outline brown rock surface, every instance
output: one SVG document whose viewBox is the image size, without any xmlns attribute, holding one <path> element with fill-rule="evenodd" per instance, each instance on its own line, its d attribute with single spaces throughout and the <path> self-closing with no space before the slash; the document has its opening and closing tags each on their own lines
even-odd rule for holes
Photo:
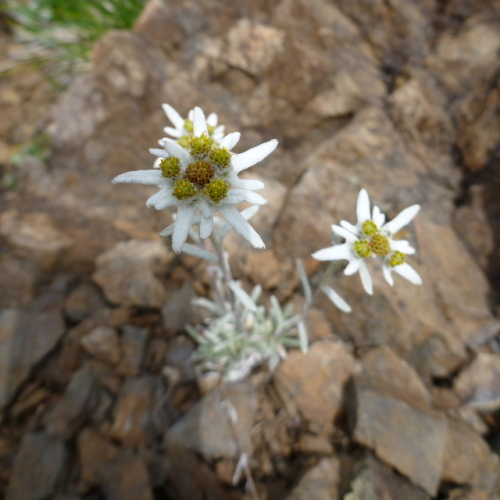
<svg viewBox="0 0 500 500">
<path fill-rule="evenodd" d="M 0 311 L 0 406 L 4 406 L 16 392 L 19 387 L 28 377 L 32 368 L 50 352 L 64 335 L 65 327 L 61 309 L 60 296 L 49 293 L 38 299 L 27 308 L 8 308 Z"/>
<path fill-rule="evenodd" d="M 76 322 L 78 322 L 95 313 L 105 306 L 104 301 L 100 292 L 92 283 L 83 282 L 73 289 L 72 291 L 65 301 L 64 306 L 65 313 L 69 320 Z"/>
<path fill-rule="evenodd" d="M 448 431 L 444 448 L 442 479 L 457 484 L 467 485 L 492 493 L 498 485 L 500 474 L 500 464 L 498 456 L 492 453 L 487 443 L 469 426 L 462 422 L 448 419 Z"/>
<path fill-rule="evenodd" d="M 371 456 L 357 465 L 357 470 L 351 485 L 351 492 L 344 496 L 344 500 L 403 500 L 429 500 L 429 495 L 423 490 L 413 485 L 402 476 L 398 475 L 389 467 Z"/>
<path fill-rule="evenodd" d="M 39 272 L 46 272 L 51 271 L 58 259 L 67 248 L 72 244 L 71 240 L 55 227 L 52 219 L 46 214 L 42 213 L 22 214 L 17 210 L 13 209 L 2 214 L 0 218 L 0 235 L 4 237 L 13 249 L 13 254 L 33 261 L 37 267 Z"/>
<path fill-rule="evenodd" d="M 123 451 L 114 461 L 110 461 L 105 463 L 102 470 L 103 483 L 102 488 L 107 500 L 153 500 L 154 497 L 147 470 L 143 459 L 127 451 Z"/>
<path fill-rule="evenodd" d="M 184 500 L 241 498 L 240 491 L 223 491 L 211 469 L 192 454 L 168 449 L 169 478 L 161 470 L 164 449 L 155 442 L 150 413 L 164 391 L 158 379 L 168 343 L 167 361 L 181 380 L 164 405 L 191 409 L 167 432 L 209 461 L 223 456 L 233 466 L 241 451 L 254 452 L 250 437 L 263 437 L 250 464 L 263 499 L 286 498 L 284 483 L 302 486 L 332 458 L 332 443 L 342 463 L 339 492 L 326 488 L 325 496 L 356 500 L 428 500 L 430 494 L 453 500 L 492 500 L 498 465 L 480 431 L 497 447 L 498 427 L 495 415 L 480 416 L 469 406 L 461 407 L 454 390 L 469 404 L 488 411 L 497 406 L 495 361 L 499 351 L 492 313 L 498 301 L 500 212 L 498 164 L 500 40 L 498 1 L 483 0 L 282 0 L 278 2 L 150 0 L 133 31 L 110 31 L 96 44 L 89 70 L 72 83 L 47 117 L 47 83 L 34 71 L 13 71 L 0 81 L 0 247 L 0 307 L 10 307 L 0 312 L 0 404 L 3 408 L 0 446 L 7 435 L 13 442 L 0 450 L 0 497 L 10 479 L 13 492 L 24 481 L 30 500 L 75 500 L 75 490 L 84 500 L 153 498 L 153 494 Z M 366 297 L 357 278 L 334 274 L 335 288 L 353 306 L 354 314 L 344 316 L 321 298 L 310 318 L 312 339 L 344 339 L 336 359 L 322 341 L 313 344 L 309 354 L 291 353 L 276 381 L 276 404 L 252 433 L 256 413 L 263 411 L 253 388 L 212 390 L 197 404 L 190 342 L 180 349 L 170 336 L 182 331 L 191 310 L 183 307 L 166 333 L 156 314 L 148 314 L 141 308 L 161 308 L 169 297 L 168 271 L 175 262 L 175 284 L 190 277 L 191 265 L 177 264 L 155 234 L 170 222 L 170 213 L 143 207 L 156 186 L 110 185 L 115 174 L 152 165 L 148 147 L 154 147 L 168 122 L 159 105 L 167 101 L 184 115 L 196 105 L 217 113 L 227 132 L 242 131 L 238 153 L 276 136 L 278 150 L 247 175 L 265 180 L 268 203 L 252 221 L 268 246 L 267 269 L 280 268 L 279 278 L 259 275 L 259 256 L 234 233 L 225 240 L 235 271 L 266 282 L 282 300 L 299 290 L 293 261 L 330 244 L 330 225 L 343 219 L 354 221 L 356 195 L 362 186 L 390 218 L 412 203 L 422 204 L 421 214 L 402 234 L 419 250 L 410 260 L 424 279 L 423 287 L 413 287 L 398 277 L 391 289 L 374 266 L 375 296 Z M 32 302 L 60 268 L 67 272 L 66 283 L 85 282 L 92 271 L 107 300 L 122 307 L 111 310 L 89 290 L 77 288 L 64 305 L 67 320 L 80 323 L 65 336 L 60 299 Z M 106 363 L 85 354 L 81 339 L 106 325 L 120 330 L 121 363 Z M 47 428 L 69 438 L 88 419 L 100 435 L 78 434 L 83 470 L 72 455 L 63 482 L 36 476 L 50 466 L 50 478 L 60 478 L 63 444 L 46 436 Z M 358 375 L 352 389 L 357 407 L 347 408 L 354 427 L 352 437 L 332 425 L 345 409 L 343 386 L 359 363 L 364 369 L 364 383 Z M 24 142 L 45 131 L 53 132 L 53 144 L 38 158 L 31 156 L 10 166 L 9 152 L 24 151 Z M 84 362 L 91 366 L 99 388 L 71 394 Z M 20 50 L 20 46 L 5 50 L 5 35 L 0 14 L 0 58 Z M 233 409 L 240 418 L 237 441 L 230 432 Z M 358 444 L 373 449 L 379 458 L 368 462 Z M 122 444 L 120 453 L 107 441 L 114 432 Z M 40 434 L 46 449 L 25 442 Z M 17 441 L 24 433 L 19 455 L 11 471 Z M 92 470 L 91 454 L 107 457 Z M 302 482 L 296 477 L 297 463 L 306 471 Z M 321 494 L 321 485 L 306 495 Z M 149 353 L 160 345 L 157 357 Z M 259 381 L 270 375 L 258 372 Z"/>
<path fill-rule="evenodd" d="M 117 402 L 114 408 L 113 423 L 111 430 L 112 437 L 119 440 L 125 444 L 130 446 L 144 446 L 150 443 L 153 436 L 153 423 L 152 418 L 153 405 L 155 401 L 155 393 L 157 386 L 154 379 L 150 376 L 144 375 L 144 376 L 127 380 L 122 386 L 118 396 Z"/>
<path fill-rule="evenodd" d="M 120 338 L 116 329 L 111 327 L 103 326 L 99 326 L 91 331 L 80 340 L 80 344 L 86 352 L 100 360 L 114 364 L 119 363 L 121 355 L 120 348 Z"/>
<path fill-rule="evenodd" d="M 297 411 L 316 428 L 331 432 L 334 420 L 342 408 L 344 392 L 344 386 L 353 373 L 359 370 L 357 363 L 342 342 L 329 340 L 314 343 L 308 353 L 297 351 L 291 352 L 278 369 L 274 379 L 277 389 L 286 405 L 293 414 Z M 316 397 L 321 394 L 321 398 Z"/>
<path fill-rule="evenodd" d="M 258 402 L 258 395 L 256 389 L 247 382 L 217 387 L 209 392 L 168 430 L 166 434 L 166 441 L 169 446 L 179 446 L 200 453 L 207 459 L 220 458 L 239 458 L 242 452 L 251 455 L 253 449 L 250 433 L 253 426 Z"/>
<path fill-rule="evenodd" d="M 108 300 L 113 303 L 128 306 L 132 305 L 139 306 L 160 308 L 167 298 L 166 291 L 158 277 L 166 272 L 167 267 L 173 259 L 173 253 L 167 249 L 161 241 L 152 241 L 132 240 L 127 242 L 119 243 L 112 249 L 100 255 L 96 261 L 97 269 L 93 276 L 94 281 L 101 286 Z"/>
<path fill-rule="evenodd" d="M 101 484 L 102 480 L 102 472 L 104 464 L 109 461 L 116 459 L 118 455 L 119 451 L 118 447 L 114 445 L 104 436 L 91 428 L 86 428 L 79 433 L 77 442 L 79 455 L 82 465 L 81 481 L 86 484 L 92 486 Z"/>
<path fill-rule="evenodd" d="M 67 452 L 63 441 L 42 432 L 25 434 L 15 461 L 12 476 L 6 496 L 6 500 L 40 500 L 53 497 L 61 486 L 67 463 Z"/>
<path fill-rule="evenodd" d="M 361 360 L 364 371 L 370 378 L 383 381 L 384 384 L 391 387 L 396 391 L 406 392 L 412 399 L 425 405 L 431 405 L 431 396 L 429 392 L 413 367 L 405 361 L 397 356 L 389 347 L 383 346 L 369 351 Z"/>
<path fill-rule="evenodd" d="M 121 360 L 117 368 L 118 373 L 125 375 L 137 375 L 140 371 L 141 366 L 149 333 L 147 328 L 136 327 L 131 325 L 125 325 L 123 328 L 123 332 L 121 338 Z"/>
<path fill-rule="evenodd" d="M 66 439 L 70 439 L 85 421 L 97 403 L 96 381 L 89 366 L 85 366 L 74 374 L 66 389 L 65 393 L 62 399 L 52 410 L 48 415 L 46 424 L 48 432 L 62 437 Z"/>
<path fill-rule="evenodd" d="M 437 493 L 442 474 L 445 445 L 448 436 L 446 418 L 436 411 L 415 401 L 401 388 L 395 390 L 391 385 L 358 375 L 354 379 L 348 401 L 348 414 L 355 441 L 373 450 L 383 460 L 433 496 Z"/>
<path fill-rule="evenodd" d="M 500 406 L 500 355 L 496 354 L 478 353 L 472 364 L 461 372 L 455 381 L 454 388 L 463 401 L 474 408 L 486 411 L 496 411 Z"/>
<path fill-rule="evenodd" d="M 338 459 L 334 457 L 321 459 L 319 463 L 309 469 L 302 477 L 298 485 L 293 490 L 291 494 L 287 496 L 287 500 L 339 500 L 338 490 L 340 470 L 340 464 Z"/>
</svg>

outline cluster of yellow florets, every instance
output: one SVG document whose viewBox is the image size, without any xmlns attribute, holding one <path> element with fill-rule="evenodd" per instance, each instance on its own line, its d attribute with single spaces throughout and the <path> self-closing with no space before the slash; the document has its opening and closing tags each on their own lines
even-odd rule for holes
<svg viewBox="0 0 500 500">
<path fill-rule="evenodd" d="M 174 156 L 161 160 L 160 167 L 163 176 L 175 179 L 173 194 L 178 200 L 186 200 L 199 194 L 207 197 L 213 202 L 217 204 L 228 195 L 229 185 L 224 179 L 218 178 L 216 174 L 229 167 L 232 155 L 227 148 L 218 147 L 218 143 L 211 137 L 205 133 L 200 136 L 182 137 L 186 142 L 182 146 L 189 150 L 194 159 L 186 168 L 182 176 L 180 160 Z M 185 129 L 192 132 L 192 123 L 189 119 L 185 121 Z"/>
<path fill-rule="evenodd" d="M 354 243 L 354 250 L 360 258 L 365 258 L 370 257 L 374 254 L 381 257 L 385 257 L 390 254 L 389 262 L 392 268 L 393 267 L 403 264 L 405 261 L 405 256 L 402 252 L 396 251 L 391 254 L 391 247 L 388 237 L 380 231 L 379 227 L 371 220 L 367 220 L 361 225 L 362 232 L 365 238 L 359 240 Z"/>
</svg>

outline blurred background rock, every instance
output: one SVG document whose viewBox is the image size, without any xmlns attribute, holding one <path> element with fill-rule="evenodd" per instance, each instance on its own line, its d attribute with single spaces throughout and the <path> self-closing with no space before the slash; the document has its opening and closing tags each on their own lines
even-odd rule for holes
<svg viewBox="0 0 500 500">
<path fill-rule="evenodd" d="M 500 89 L 500 2 L 492 0 L 217 0 L 83 1 L 41 0 L 2 2 L 0 13 L 0 308 L 0 492 L 9 500 L 159 500 L 234 499 L 251 498 L 242 481 L 234 488 L 230 483 L 240 453 L 248 453 L 260 500 L 500 499 L 500 355 L 498 310 L 500 286 Z M 291 353 L 273 377 L 261 370 L 243 384 L 227 387 L 198 386 L 190 359 L 195 346 L 182 332 L 182 325 L 194 315 L 185 305 L 193 295 L 209 293 L 204 265 L 189 256 L 176 257 L 156 234 L 171 222 L 170 214 L 144 208 L 148 186 L 112 186 L 110 180 L 120 173 L 153 165 L 150 153 L 168 122 L 160 107 L 166 101 L 184 114 L 196 105 L 218 114 L 227 131 L 242 131 L 238 152 L 276 136 L 280 148 L 249 175 L 265 180 L 268 203 L 254 220 L 269 249 L 257 253 L 236 237 L 227 240 L 236 274 L 247 284 L 259 282 L 285 302 L 301 303 L 294 260 L 302 257 L 313 280 L 320 267 L 308 255 L 330 244 L 330 224 L 354 217 L 354 202 L 361 186 L 390 218 L 407 206 L 419 202 L 423 209 L 406 236 L 419 249 L 414 264 L 425 281 L 421 288 L 398 282 L 390 289 L 374 271 L 375 296 L 366 296 L 358 279 L 335 274 L 336 288 L 355 309 L 346 316 L 322 300 L 310 315 L 311 351 Z M 240 418 L 233 430 L 224 409 L 231 404 Z"/>
</svg>

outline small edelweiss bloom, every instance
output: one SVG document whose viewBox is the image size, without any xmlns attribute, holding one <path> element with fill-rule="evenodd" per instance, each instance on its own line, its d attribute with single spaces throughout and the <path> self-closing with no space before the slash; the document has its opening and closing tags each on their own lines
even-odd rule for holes
<svg viewBox="0 0 500 500">
<path fill-rule="evenodd" d="M 201 212 L 200 235 L 202 239 L 209 237 L 213 230 L 213 217 L 218 211 L 230 225 L 256 248 L 265 248 L 261 238 L 234 205 L 245 201 L 257 205 L 268 203 L 262 196 L 254 192 L 265 187 L 261 181 L 240 179 L 238 175 L 241 171 L 252 166 L 267 157 L 276 147 L 278 142 L 274 139 L 240 154 L 230 152 L 240 138 L 240 133 L 227 134 L 218 144 L 208 133 L 208 123 L 202 110 L 197 106 L 192 114 L 193 131 L 186 148 L 172 141 L 163 141 L 164 149 L 151 149 L 150 152 L 160 158 L 159 169 L 133 171 L 122 174 L 113 179 L 112 183 L 139 183 L 159 186 L 160 190 L 147 200 L 146 206 L 154 206 L 158 211 L 174 204 L 178 207 L 177 215 L 172 236 L 173 249 L 176 253 L 180 252 L 187 238 L 197 212 Z"/>
<path fill-rule="evenodd" d="M 164 132 L 179 141 L 179 143 L 183 142 L 187 144 L 186 140 L 193 135 L 193 119 L 194 109 L 189 112 L 187 119 L 183 119 L 179 113 L 174 108 L 168 104 L 164 103 L 162 106 L 164 111 L 174 127 L 165 127 Z M 219 143 L 224 137 L 224 131 L 225 127 L 222 125 L 218 125 L 218 115 L 212 112 L 206 119 L 207 127 L 207 134 Z"/>
<path fill-rule="evenodd" d="M 415 253 L 415 251 L 406 240 L 394 240 L 393 235 L 414 218 L 420 209 L 420 205 L 414 205 L 405 209 L 390 222 L 385 223 L 385 216 L 376 205 L 370 212 L 370 203 L 367 191 L 362 189 L 359 194 L 357 204 L 357 224 L 354 225 L 346 221 L 341 221 L 340 226 L 332 225 L 332 231 L 345 239 L 345 243 L 322 249 L 312 255 L 318 260 L 349 260 L 344 274 L 351 275 L 359 271 L 363 287 L 368 294 L 373 294 L 373 284 L 365 260 L 370 257 L 382 259 L 384 277 L 389 284 L 393 285 L 392 271 L 396 272 L 414 284 L 418 285 L 422 283 L 420 276 L 410 265 L 405 262 L 406 255 Z"/>
</svg>

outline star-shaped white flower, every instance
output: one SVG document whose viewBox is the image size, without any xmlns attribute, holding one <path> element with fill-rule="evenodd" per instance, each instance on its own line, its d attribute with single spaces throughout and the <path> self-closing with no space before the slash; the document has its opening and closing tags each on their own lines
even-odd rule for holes
<svg viewBox="0 0 500 500">
<path fill-rule="evenodd" d="M 183 119 L 181 115 L 171 106 L 165 103 L 162 106 L 164 111 L 174 127 L 165 127 L 163 131 L 175 139 L 179 139 L 183 137 L 190 137 L 193 133 L 193 123 L 194 109 L 189 111 L 187 119 Z M 224 137 L 225 125 L 218 125 L 218 115 L 212 112 L 206 119 L 208 133 L 215 141 L 220 142 Z"/>
<path fill-rule="evenodd" d="M 230 225 L 256 248 L 265 248 L 264 243 L 259 235 L 240 213 L 234 205 L 244 202 L 260 205 L 267 203 L 264 197 L 253 191 L 264 188 L 262 181 L 241 179 L 237 176 L 241 171 L 252 166 L 267 157 L 276 147 L 278 142 L 274 139 L 240 154 L 230 153 L 240 138 L 240 133 L 230 133 L 217 144 L 208 134 L 207 121 L 202 110 L 196 106 L 193 112 L 193 133 L 187 149 L 172 141 L 163 141 L 164 149 L 151 149 L 150 152 L 161 159 L 159 169 L 133 171 L 122 174 L 113 179 L 112 183 L 137 183 L 160 186 L 160 190 L 147 200 L 146 206 L 154 206 L 158 211 L 173 205 L 179 207 L 172 236 L 172 245 L 175 252 L 179 253 L 187 238 L 197 212 L 201 211 L 200 235 L 203 239 L 209 237 L 213 230 L 213 217 L 218 211 Z"/>
<path fill-rule="evenodd" d="M 405 255 L 415 253 L 415 251 L 406 240 L 394 240 L 393 235 L 414 218 L 420 209 L 420 205 L 414 205 L 405 209 L 390 222 L 385 223 L 385 216 L 376 205 L 370 212 L 370 203 L 367 191 L 362 189 L 359 194 L 357 204 L 357 224 L 354 225 L 346 221 L 341 221 L 339 226 L 333 225 L 332 230 L 338 235 L 345 239 L 345 243 L 322 249 L 312 255 L 318 260 L 349 260 L 343 274 L 350 275 L 359 272 L 364 289 L 369 294 L 373 294 L 373 286 L 370 274 L 365 262 L 368 257 L 379 257 L 383 262 L 383 271 L 385 279 L 389 284 L 393 285 L 392 271 L 396 272 L 414 284 L 418 285 L 422 283 L 420 276 L 410 265 L 405 262 Z"/>
</svg>

